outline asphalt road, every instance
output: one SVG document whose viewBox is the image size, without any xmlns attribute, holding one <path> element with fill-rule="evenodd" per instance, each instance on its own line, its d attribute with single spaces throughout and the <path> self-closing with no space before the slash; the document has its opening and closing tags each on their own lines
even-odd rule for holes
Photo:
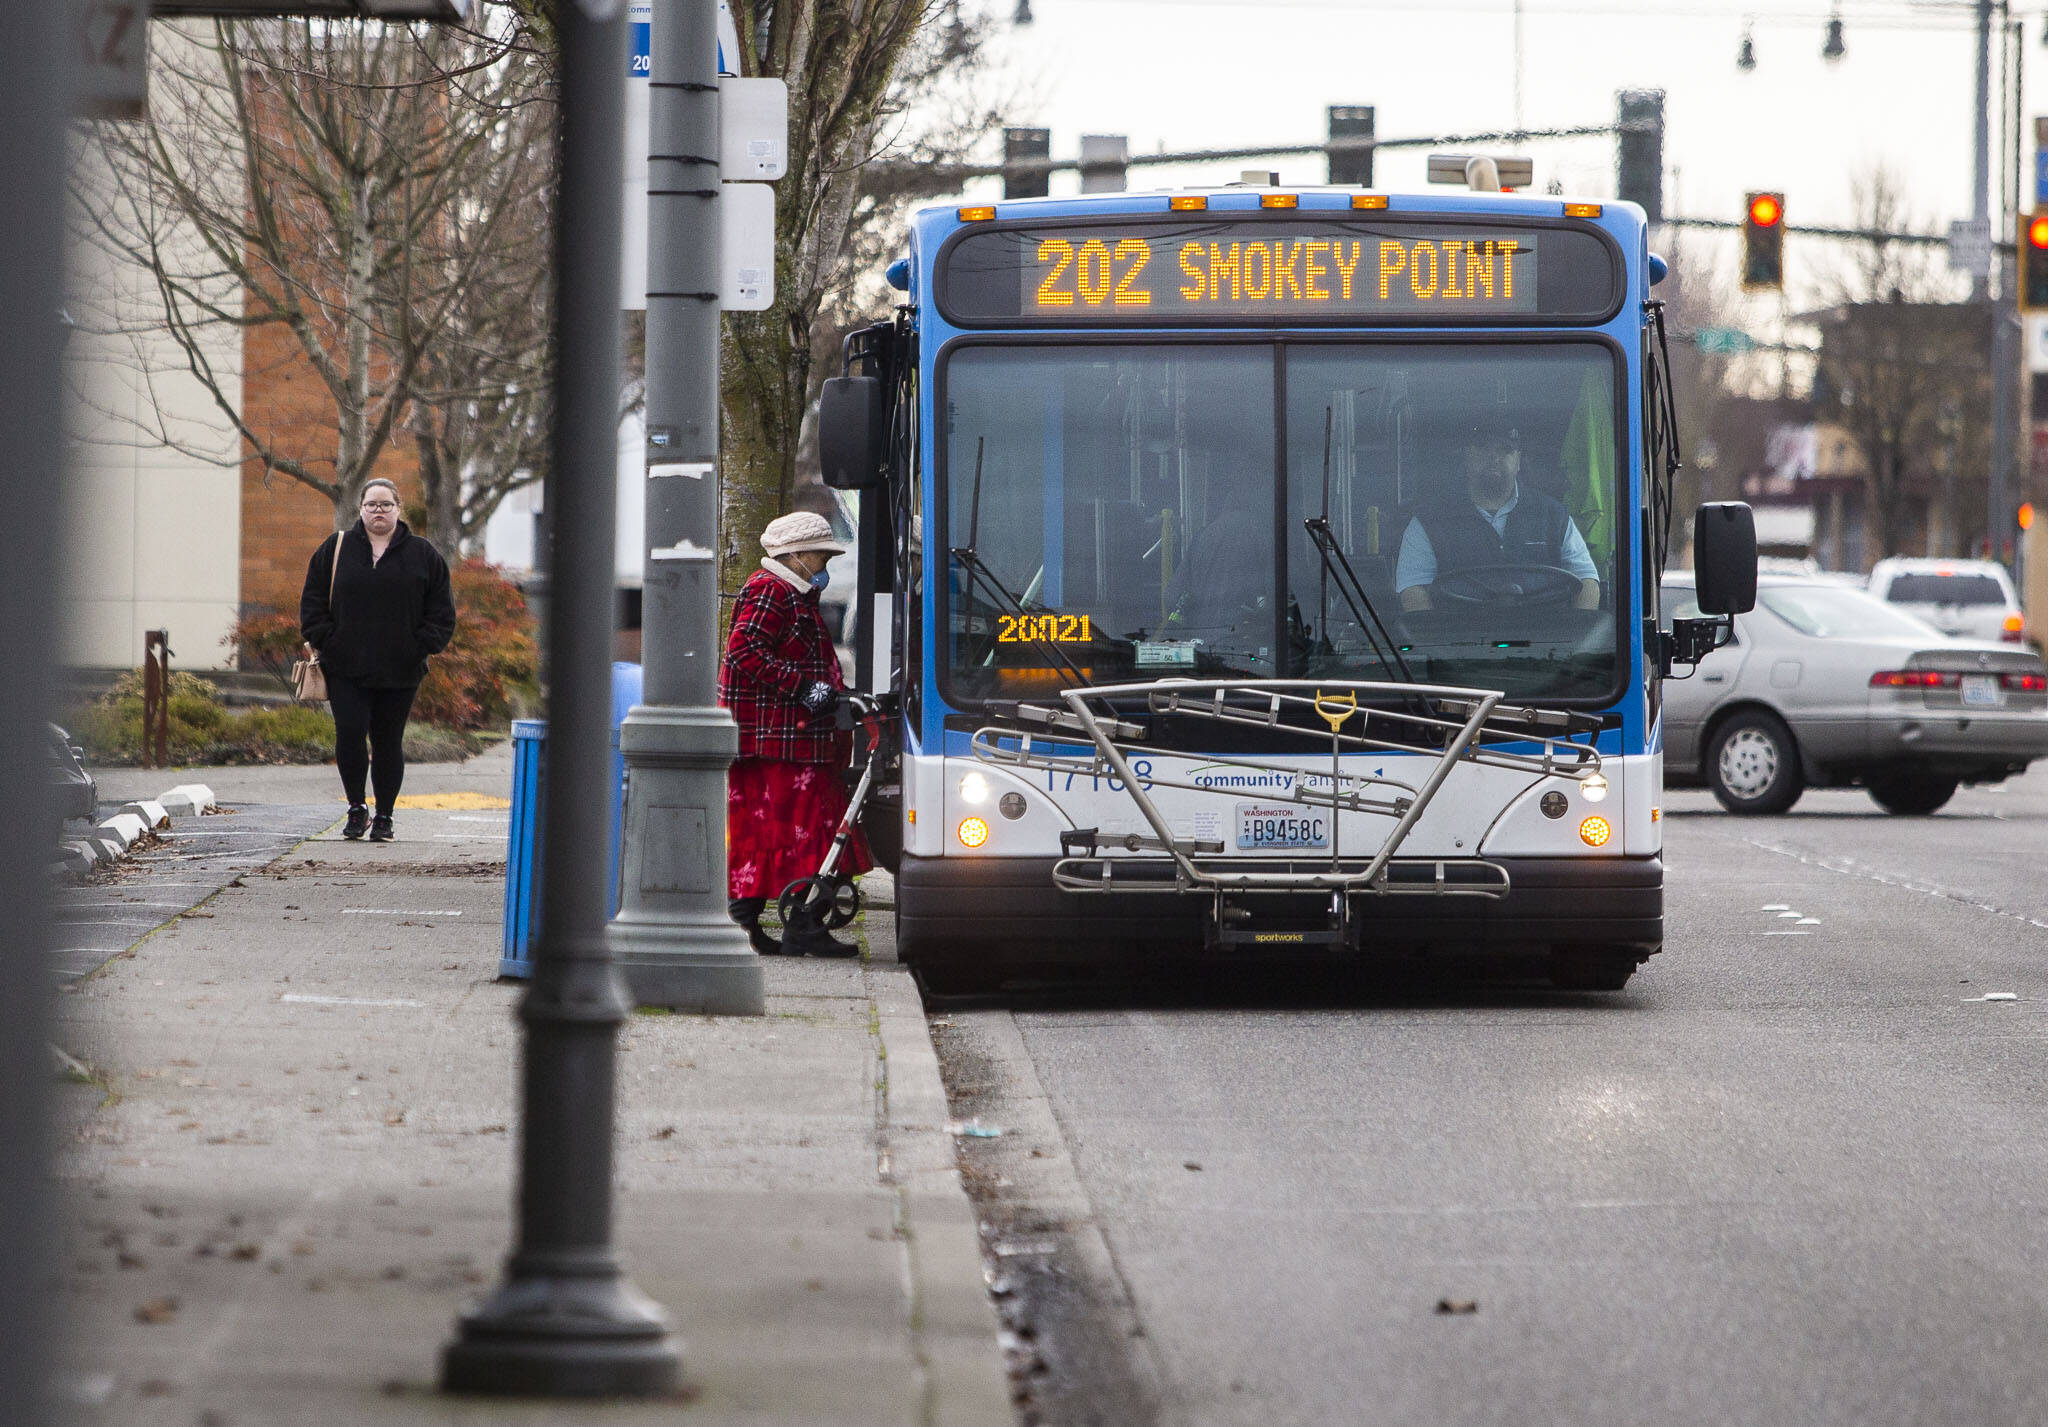
<svg viewBox="0 0 2048 1427">
<path fill-rule="evenodd" d="M 1933 819 L 1891 819 L 1858 793 L 1812 793 L 1786 817 L 1735 819 L 1700 792 L 1668 796 L 1668 946 L 1619 994 L 1562 995 L 1513 972 L 1442 982 L 1371 973 L 1337 990 L 1316 978 L 1242 978 L 1064 993 L 936 1018 L 956 1113 L 1006 1133 L 960 1141 L 981 1205 L 1027 1421 L 1204 1424 L 2020 1424 L 2048 1414 L 2048 824 L 2048 769 L 1997 790 L 1967 790 Z"/>
</svg>

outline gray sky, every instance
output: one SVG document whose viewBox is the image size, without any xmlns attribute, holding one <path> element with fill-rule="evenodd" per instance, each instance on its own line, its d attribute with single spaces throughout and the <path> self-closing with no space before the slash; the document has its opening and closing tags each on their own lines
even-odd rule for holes
<svg viewBox="0 0 2048 1427">
<path fill-rule="evenodd" d="M 1854 218 L 1850 182 L 1880 162 L 1902 177 L 1914 226 L 1937 232 L 1970 212 L 1975 33 L 1970 1 L 1841 0 L 1847 56 L 1831 64 L 1821 58 L 1829 0 L 1765 0 L 1748 6 L 1701 0 L 1523 0 L 1520 111 L 1528 129 L 1612 123 L 1618 88 L 1666 89 L 1667 213 L 1737 219 L 1748 189 L 1783 189 L 1790 222 L 1846 226 Z M 1051 128 L 1054 156 L 1073 157 L 1081 133 L 1124 133 L 1134 152 L 1320 141 L 1327 104 L 1373 103 L 1381 138 L 1511 128 L 1516 114 L 1513 0 L 1031 0 L 1035 23 L 1008 31 L 1011 72 L 1040 101 L 1022 120 Z M 1556 178 L 1570 195 L 1612 196 L 1615 176 L 1612 137 L 1529 142 L 1539 191 Z M 1791 298 L 1839 256 L 1794 237 L 1786 255 Z M 1380 154 L 1377 186 L 1423 188 L 1425 150 Z M 1246 161 L 1197 170 L 1134 169 L 1132 187 L 1230 179 Z M 2048 75 L 2040 8 L 2022 12 L 2024 67 Z M 1283 181 L 1322 182 L 1320 157 L 1277 160 Z M 1998 55 L 1993 37 L 1993 210 L 1999 189 Z M 2022 201 L 2032 199 L 2031 111 L 2023 106 Z M 1734 62 L 1748 20 L 1758 63 L 1746 74 Z M 1078 183 L 1056 175 L 1054 193 Z M 1006 15 L 1015 0 L 988 0 Z"/>
</svg>

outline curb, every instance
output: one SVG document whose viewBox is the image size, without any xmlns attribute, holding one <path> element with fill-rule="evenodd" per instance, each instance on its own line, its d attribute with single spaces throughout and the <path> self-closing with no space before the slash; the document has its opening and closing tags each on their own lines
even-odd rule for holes
<svg viewBox="0 0 2048 1427">
<path fill-rule="evenodd" d="M 119 859 L 134 843 L 150 832 L 168 829 L 174 817 L 196 817 L 217 806 L 210 788 L 202 783 L 176 786 L 153 800 L 138 800 L 126 804 L 116 813 L 87 828 L 80 836 L 62 841 L 46 870 L 53 879 L 82 876 L 99 865 Z"/>
<path fill-rule="evenodd" d="M 913 1336 L 925 1375 L 925 1421 L 1011 1427 L 1016 1421 L 994 1307 L 986 1291 L 978 1222 L 959 1175 L 936 1052 L 913 979 L 907 969 L 867 963 L 863 977 L 877 1013 L 883 1065 L 882 1137 L 886 1158 L 883 1179 L 897 1190 L 899 1222 L 907 1248 Z"/>
</svg>

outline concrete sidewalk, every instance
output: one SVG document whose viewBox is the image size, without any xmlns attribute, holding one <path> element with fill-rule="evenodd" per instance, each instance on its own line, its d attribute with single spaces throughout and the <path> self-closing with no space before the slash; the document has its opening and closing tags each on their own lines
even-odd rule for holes
<svg viewBox="0 0 2048 1427">
<path fill-rule="evenodd" d="M 639 1014 L 622 1031 L 618 1164 L 620 1240 L 632 1280 L 669 1310 L 683 1346 L 686 1391 L 669 1403 L 573 1404 L 442 1398 L 431 1389 L 460 1305 L 494 1284 L 510 1242 L 519 984 L 497 982 L 505 852 L 503 814 L 474 804 L 508 788 L 508 757 L 408 772 L 408 794 L 469 806 L 400 811 L 396 844 L 345 843 L 334 826 L 168 923 L 59 996 L 57 1040 L 88 1072 L 66 1087 L 64 1299 L 72 1315 L 59 1373 L 76 1422 L 220 1427 L 511 1423 L 1008 1424 L 1014 1420 L 971 1207 L 960 1185 L 935 1056 L 912 981 L 894 962 L 888 913 L 867 916 L 870 955 L 857 962 L 767 960 L 768 1016 L 755 1019 Z M 262 795 L 266 770 L 206 772 L 223 805 Z M 278 770 L 268 789 L 299 803 L 318 785 L 298 770 Z"/>
</svg>

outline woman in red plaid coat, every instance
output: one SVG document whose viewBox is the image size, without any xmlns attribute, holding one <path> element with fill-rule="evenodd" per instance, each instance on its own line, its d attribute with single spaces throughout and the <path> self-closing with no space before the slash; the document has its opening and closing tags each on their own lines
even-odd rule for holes
<svg viewBox="0 0 2048 1427">
<path fill-rule="evenodd" d="M 761 912 L 793 881 L 817 874 L 849 801 L 840 773 L 850 761 L 851 735 L 835 729 L 832 714 L 845 683 L 818 606 L 830 557 L 846 550 L 821 515 L 800 511 L 771 521 L 760 538 L 766 556 L 740 593 L 721 671 L 719 697 L 739 728 L 739 755 L 730 770 L 728 822 L 729 910 L 760 954 L 852 956 L 859 948 L 837 941 L 811 916 L 790 921 L 779 943 L 759 927 Z M 865 844 L 856 833 L 839 865 L 838 876 L 849 877 L 872 866 Z"/>
</svg>

